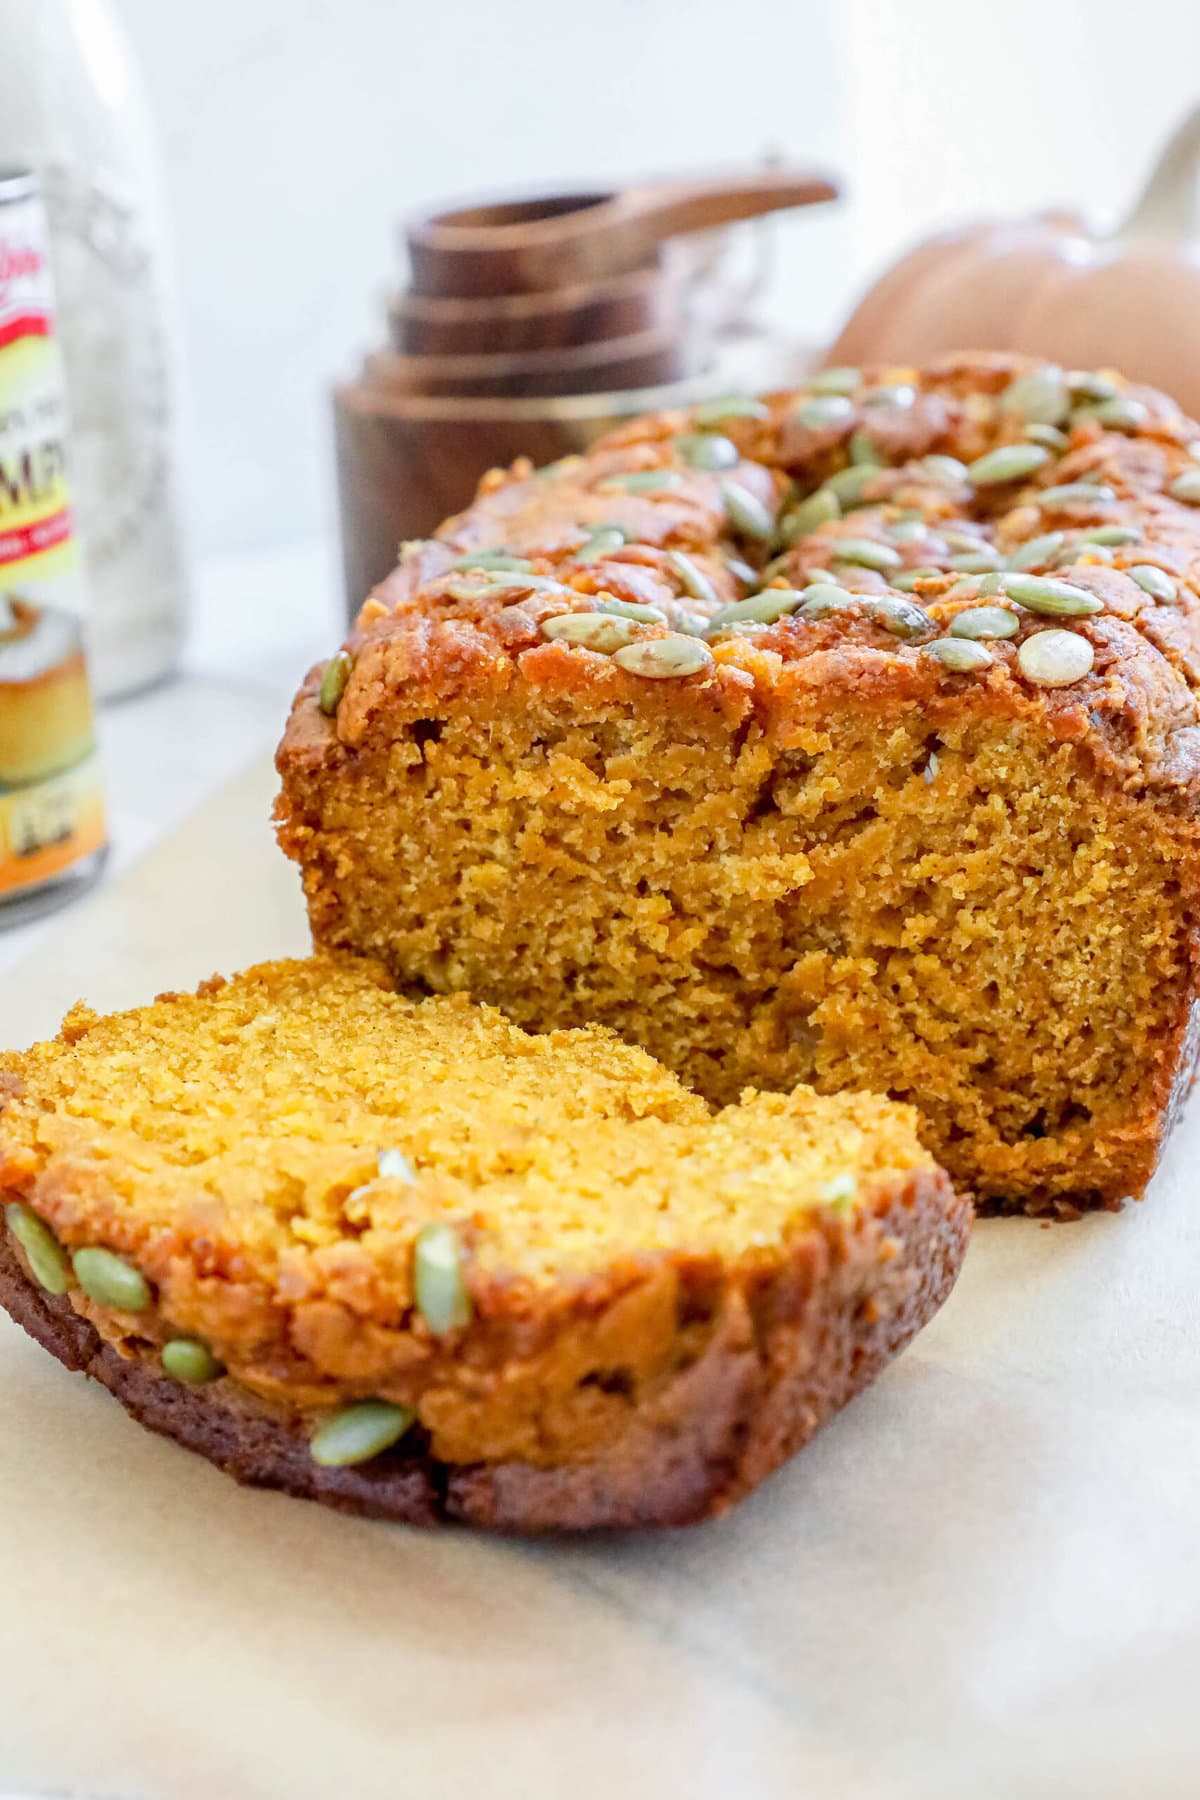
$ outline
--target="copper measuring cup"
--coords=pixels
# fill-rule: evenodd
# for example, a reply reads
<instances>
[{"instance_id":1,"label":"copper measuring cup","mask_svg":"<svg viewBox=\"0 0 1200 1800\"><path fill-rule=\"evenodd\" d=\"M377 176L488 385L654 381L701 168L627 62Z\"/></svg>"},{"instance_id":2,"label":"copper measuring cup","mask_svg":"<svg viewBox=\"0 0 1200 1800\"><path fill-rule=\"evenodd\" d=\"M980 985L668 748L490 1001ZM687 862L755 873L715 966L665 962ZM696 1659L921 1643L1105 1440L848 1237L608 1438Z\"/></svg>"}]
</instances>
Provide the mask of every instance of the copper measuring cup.
<instances>
[{"instance_id":1,"label":"copper measuring cup","mask_svg":"<svg viewBox=\"0 0 1200 1800\"><path fill-rule=\"evenodd\" d=\"M837 186L820 172L781 169L725 178L667 181L630 187L624 190L547 195L467 206L409 222L406 232L414 293L431 297L508 295L601 281L642 268L656 259L660 244L666 239L837 197Z\"/></svg>"}]
</instances>

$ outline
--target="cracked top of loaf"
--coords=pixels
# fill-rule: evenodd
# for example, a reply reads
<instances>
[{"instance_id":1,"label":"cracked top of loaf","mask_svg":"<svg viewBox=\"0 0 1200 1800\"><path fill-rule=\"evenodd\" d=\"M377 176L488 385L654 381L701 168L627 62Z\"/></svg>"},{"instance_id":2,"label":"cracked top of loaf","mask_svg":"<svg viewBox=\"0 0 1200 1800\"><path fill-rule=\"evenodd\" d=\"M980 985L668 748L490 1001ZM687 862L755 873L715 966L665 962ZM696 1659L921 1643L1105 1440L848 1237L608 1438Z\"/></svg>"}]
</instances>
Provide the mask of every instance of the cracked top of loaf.
<instances>
[{"instance_id":1,"label":"cracked top of loaf","mask_svg":"<svg viewBox=\"0 0 1200 1800\"><path fill-rule=\"evenodd\" d=\"M282 755L324 759L387 736L398 706L524 681L589 701L756 715L771 734L786 740L790 696L816 685L871 707L889 695L944 711L983 703L1001 714L1046 716L1055 736L1089 744L1126 788L1189 789L1200 767L1200 429L1166 397L1109 371L1071 371L1014 357L966 355L915 368L821 370L801 389L648 416L603 439L592 452L536 470L524 462L485 475L474 503L427 540L403 545L398 570L365 602L342 653L310 674L295 709Z\"/></svg>"}]
</instances>

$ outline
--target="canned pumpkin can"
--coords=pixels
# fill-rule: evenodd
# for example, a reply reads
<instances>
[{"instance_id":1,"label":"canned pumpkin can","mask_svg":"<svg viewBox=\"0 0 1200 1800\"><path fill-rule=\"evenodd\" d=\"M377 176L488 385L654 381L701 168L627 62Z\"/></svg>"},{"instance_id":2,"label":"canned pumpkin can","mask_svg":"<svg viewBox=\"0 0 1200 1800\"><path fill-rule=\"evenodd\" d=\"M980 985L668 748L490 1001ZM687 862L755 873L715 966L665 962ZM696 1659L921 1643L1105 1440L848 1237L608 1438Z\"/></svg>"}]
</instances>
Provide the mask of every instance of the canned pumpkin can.
<instances>
[{"instance_id":1,"label":"canned pumpkin can","mask_svg":"<svg viewBox=\"0 0 1200 1800\"><path fill-rule=\"evenodd\" d=\"M83 634L86 593L80 555L73 529L68 481L67 408L62 361L56 337L45 219L35 176L0 170L0 925L46 910L95 876L103 857L106 837L104 807Z\"/></svg>"}]
</instances>

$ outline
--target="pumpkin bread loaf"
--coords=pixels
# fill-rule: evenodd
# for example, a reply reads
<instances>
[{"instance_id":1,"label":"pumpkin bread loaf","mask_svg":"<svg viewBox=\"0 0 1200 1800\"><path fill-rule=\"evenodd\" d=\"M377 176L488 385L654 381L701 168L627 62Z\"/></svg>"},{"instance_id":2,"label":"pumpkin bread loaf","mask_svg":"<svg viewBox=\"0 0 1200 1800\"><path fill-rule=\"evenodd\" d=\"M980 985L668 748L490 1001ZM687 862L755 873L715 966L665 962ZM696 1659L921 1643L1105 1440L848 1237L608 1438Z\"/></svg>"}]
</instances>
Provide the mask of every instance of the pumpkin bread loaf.
<instances>
[{"instance_id":1,"label":"pumpkin bread loaf","mask_svg":"<svg viewBox=\"0 0 1200 1800\"><path fill-rule=\"evenodd\" d=\"M0 1234L0 1298L13 1316L69 1366L97 1376L134 1415L245 1480L420 1524L451 1518L503 1529L679 1524L723 1511L777 1467L900 1349L946 1297L962 1258L970 1210L917 1140L911 1110L866 1096L749 1095L718 1114L645 1055L599 1027L535 1037L458 996L415 1003L394 993L382 968L356 958L272 963L108 1019L76 1008L55 1041L0 1059L0 1183L8 1229Z\"/></svg>"},{"instance_id":2,"label":"pumpkin bread loaf","mask_svg":"<svg viewBox=\"0 0 1200 1800\"><path fill-rule=\"evenodd\" d=\"M420 990L469 993L537 1030L600 1021L647 1049L703 1096L725 1104L743 1089L877 1090L918 1106L931 1151L987 1204L1068 1214L1142 1193L1193 1065L1197 946L1200 623L1200 431L1168 400L1106 371L1068 371L1007 358L958 357L921 369L826 369L803 390L650 417L545 470L495 471L434 540L405 546L399 569L365 605L344 649L304 683L280 750L279 839L301 868L316 943L371 953Z\"/></svg>"}]
</instances>

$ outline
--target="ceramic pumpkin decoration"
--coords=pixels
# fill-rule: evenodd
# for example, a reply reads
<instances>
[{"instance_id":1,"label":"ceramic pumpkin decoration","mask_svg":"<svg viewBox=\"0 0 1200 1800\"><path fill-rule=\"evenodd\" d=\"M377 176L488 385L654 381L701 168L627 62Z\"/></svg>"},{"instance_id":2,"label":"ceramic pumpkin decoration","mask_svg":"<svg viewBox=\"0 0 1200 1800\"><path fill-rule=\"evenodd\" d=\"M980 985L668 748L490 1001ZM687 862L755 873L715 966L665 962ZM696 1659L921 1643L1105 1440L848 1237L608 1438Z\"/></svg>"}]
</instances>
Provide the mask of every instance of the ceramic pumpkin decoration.
<instances>
[{"instance_id":1,"label":"ceramic pumpkin decoration","mask_svg":"<svg viewBox=\"0 0 1200 1800\"><path fill-rule=\"evenodd\" d=\"M965 349L1011 350L1044 356L1072 367L1116 367L1173 395L1190 414L1200 417L1200 228L1196 190L1200 151L1199 108L1178 129L1163 152L1131 214L1111 236L1097 236L1079 217L1060 213L1007 222L978 222L925 241L889 269L861 301L825 360L832 364L903 363L943 351Z\"/></svg>"}]
</instances>

